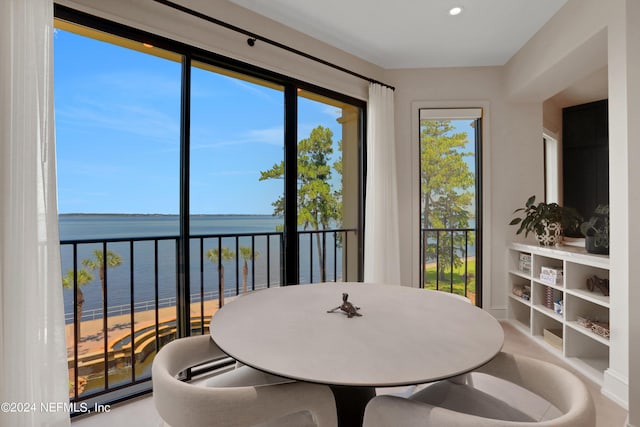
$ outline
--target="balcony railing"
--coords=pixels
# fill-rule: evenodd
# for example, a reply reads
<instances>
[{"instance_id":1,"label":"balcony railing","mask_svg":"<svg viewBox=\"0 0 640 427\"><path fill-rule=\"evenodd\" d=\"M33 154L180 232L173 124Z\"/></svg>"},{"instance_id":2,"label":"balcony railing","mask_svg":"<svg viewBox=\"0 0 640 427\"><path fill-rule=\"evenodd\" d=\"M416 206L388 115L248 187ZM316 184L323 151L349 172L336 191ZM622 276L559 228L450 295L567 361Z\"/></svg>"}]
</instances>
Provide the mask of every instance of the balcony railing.
<instances>
[{"instance_id":1,"label":"balcony railing","mask_svg":"<svg viewBox=\"0 0 640 427\"><path fill-rule=\"evenodd\" d=\"M432 289L454 293L468 297L475 305L476 301L476 230L472 228L428 228L421 230L421 253L420 286L426 289Z\"/></svg>"},{"instance_id":2,"label":"balcony railing","mask_svg":"<svg viewBox=\"0 0 640 427\"><path fill-rule=\"evenodd\" d=\"M73 283L65 292L65 311L70 391L70 401L112 399L114 394L128 395L128 389L149 382L152 358L159 348L176 337L178 261L178 236L60 241L63 272L73 271ZM247 291L282 285L284 268L283 234L279 232L270 233L190 235L190 294L188 302L192 334L208 333L210 317L222 304ZM347 277L348 256L357 245L356 230L352 229L299 231L299 284L321 281L342 281ZM84 269L94 276L89 282L80 273ZM91 264L83 260L97 261Z\"/></svg>"}]
</instances>

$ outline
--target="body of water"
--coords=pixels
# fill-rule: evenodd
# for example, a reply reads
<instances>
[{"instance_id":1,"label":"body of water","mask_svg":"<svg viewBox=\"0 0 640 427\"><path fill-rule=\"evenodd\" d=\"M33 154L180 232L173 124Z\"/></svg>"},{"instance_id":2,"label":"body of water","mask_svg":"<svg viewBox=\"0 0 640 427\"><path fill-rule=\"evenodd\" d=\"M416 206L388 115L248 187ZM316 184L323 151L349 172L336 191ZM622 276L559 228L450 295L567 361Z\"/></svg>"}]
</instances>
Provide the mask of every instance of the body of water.
<instances>
[{"instance_id":1,"label":"body of water","mask_svg":"<svg viewBox=\"0 0 640 427\"><path fill-rule=\"evenodd\" d=\"M107 242L107 250L117 253L123 259L119 266L107 268L107 307L115 307L130 304L132 299L143 310L143 302L175 298L177 277L177 237L179 233L179 217L175 215L114 215L92 214L64 214L59 216L61 241L82 240L124 239L125 241ZM247 262L249 272L247 282L248 289L281 284L281 234L261 235L259 233L275 233L283 223L283 218L269 215L197 215L190 218L191 237L190 242L190 290L192 301L199 301L201 291L208 295L204 298L218 298L219 282L218 263L210 260L206 254L211 249L227 248L239 256L223 261L225 295L230 296L242 291L243 283L242 269L244 261L238 250L242 247L253 248L256 258ZM318 254L308 235L300 235L300 283L309 282L313 271L313 281L318 281L320 276ZM97 270L92 270L93 280L81 287L84 297L83 313L102 308L102 287ZM327 280L334 280L333 266L335 257L340 281L342 259L340 246L334 255L333 234L327 234ZM104 249L101 242L77 244L75 258L77 269L83 269L82 260L94 258L94 251ZM74 249L72 244L63 244L61 248L62 274L74 269ZM64 289L65 313L73 313L73 290ZM226 237L202 237L206 235L221 235ZM254 238L236 234L255 234Z\"/></svg>"}]
</instances>

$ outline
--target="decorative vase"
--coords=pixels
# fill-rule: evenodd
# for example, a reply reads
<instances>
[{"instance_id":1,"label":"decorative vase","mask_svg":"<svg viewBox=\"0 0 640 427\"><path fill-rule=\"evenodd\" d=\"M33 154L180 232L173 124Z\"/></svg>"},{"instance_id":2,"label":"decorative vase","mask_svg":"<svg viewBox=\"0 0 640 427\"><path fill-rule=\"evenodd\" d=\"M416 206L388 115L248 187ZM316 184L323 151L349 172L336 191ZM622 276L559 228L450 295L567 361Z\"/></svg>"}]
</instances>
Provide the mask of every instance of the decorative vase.
<instances>
[{"instance_id":1,"label":"decorative vase","mask_svg":"<svg viewBox=\"0 0 640 427\"><path fill-rule=\"evenodd\" d=\"M609 251L608 241L606 241L598 236L589 236L589 235L585 237L585 248L587 252L595 254L599 254L608 255Z\"/></svg>"},{"instance_id":2,"label":"decorative vase","mask_svg":"<svg viewBox=\"0 0 640 427\"><path fill-rule=\"evenodd\" d=\"M544 228L544 232L541 234L536 233L536 237L538 241L541 246L555 246L560 243L562 227L561 229L561 223L555 222L550 223L546 221L543 221Z\"/></svg>"}]
</instances>

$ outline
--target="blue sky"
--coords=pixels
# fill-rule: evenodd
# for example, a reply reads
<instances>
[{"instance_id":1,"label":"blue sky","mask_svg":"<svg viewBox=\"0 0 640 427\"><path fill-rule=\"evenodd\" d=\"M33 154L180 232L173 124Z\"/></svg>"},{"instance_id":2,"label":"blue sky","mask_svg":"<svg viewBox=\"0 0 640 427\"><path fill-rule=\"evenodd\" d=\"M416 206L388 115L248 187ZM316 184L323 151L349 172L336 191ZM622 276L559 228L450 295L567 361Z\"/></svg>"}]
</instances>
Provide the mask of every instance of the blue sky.
<instances>
[{"instance_id":1,"label":"blue sky","mask_svg":"<svg viewBox=\"0 0 640 427\"><path fill-rule=\"evenodd\" d=\"M55 36L55 93L59 213L149 213L178 214L179 205L179 153L181 65L176 62L58 30ZM272 204L282 192L283 181L258 181L261 170L266 170L282 160L284 113L283 92L194 67L192 74L191 159L191 214L272 214ZM299 138L304 138L319 124L332 128L335 145L340 138L339 110L334 106L299 98Z\"/></svg>"}]
</instances>

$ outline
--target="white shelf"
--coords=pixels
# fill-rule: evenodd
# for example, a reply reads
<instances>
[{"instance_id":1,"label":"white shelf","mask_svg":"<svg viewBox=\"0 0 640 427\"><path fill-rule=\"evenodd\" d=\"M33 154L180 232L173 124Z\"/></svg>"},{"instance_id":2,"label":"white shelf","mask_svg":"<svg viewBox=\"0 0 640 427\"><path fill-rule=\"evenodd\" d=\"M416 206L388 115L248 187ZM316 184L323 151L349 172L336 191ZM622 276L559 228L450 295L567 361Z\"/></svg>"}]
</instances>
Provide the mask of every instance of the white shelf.
<instances>
[{"instance_id":1,"label":"white shelf","mask_svg":"<svg viewBox=\"0 0 640 427\"><path fill-rule=\"evenodd\" d=\"M575 321L566 321L567 326L582 334L607 346L609 346L610 340L595 333L590 329L582 326Z\"/></svg>"},{"instance_id":2,"label":"white shelf","mask_svg":"<svg viewBox=\"0 0 640 427\"><path fill-rule=\"evenodd\" d=\"M562 315L555 312L547 307L542 305L536 304L537 305L533 305L533 308L539 312L559 322L563 322L563 317Z\"/></svg>"},{"instance_id":3,"label":"white shelf","mask_svg":"<svg viewBox=\"0 0 640 427\"><path fill-rule=\"evenodd\" d=\"M562 285L552 284L542 281L538 278L534 278L531 280L537 284L547 286L554 289L561 291L565 290L564 289Z\"/></svg>"},{"instance_id":4,"label":"white shelf","mask_svg":"<svg viewBox=\"0 0 640 427\"><path fill-rule=\"evenodd\" d=\"M572 366L602 386L605 371L609 368L609 359L610 343L608 339L598 335L578 324L576 320L577 315L607 321L610 317L610 298L601 294L599 290L588 292L585 287L585 280L593 275L609 278L609 256L588 254L583 248L573 246L545 247L514 242L509 249L508 264L509 319L518 329L528 334L538 343L551 352L565 358ZM542 266L563 268L563 282L558 284L545 283L539 279L540 270ZM552 328L563 328L563 347L560 351L545 341L542 335L543 331ZM546 286L554 291L554 300L560 299L564 300L563 314L559 314L545 306L545 289L541 286ZM531 301L524 300L512 294L512 288L516 285L531 285ZM531 256L532 270L530 274L518 270L518 263L521 252Z\"/></svg>"},{"instance_id":5,"label":"white shelf","mask_svg":"<svg viewBox=\"0 0 640 427\"><path fill-rule=\"evenodd\" d=\"M510 294L509 297L518 302L527 306L530 306L531 304L530 300L527 300L517 296L514 294Z\"/></svg>"},{"instance_id":6,"label":"white shelf","mask_svg":"<svg viewBox=\"0 0 640 427\"><path fill-rule=\"evenodd\" d=\"M568 294L573 295L584 300L600 305L609 309L610 305L610 297L602 295L599 291L593 292L588 291L580 289L567 289L566 292Z\"/></svg>"},{"instance_id":7,"label":"white shelf","mask_svg":"<svg viewBox=\"0 0 640 427\"><path fill-rule=\"evenodd\" d=\"M509 273L522 278L529 280L531 279L531 274L520 270L510 270Z\"/></svg>"},{"instance_id":8,"label":"white shelf","mask_svg":"<svg viewBox=\"0 0 640 427\"><path fill-rule=\"evenodd\" d=\"M521 243L512 243L511 248L522 252L536 254L547 257L574 262L578 264L582 264L609 270L609 255L603 255L590 254L583 248L567 245L556 247L550 247L538 246Z\"/></svg>"}]
</instances>

